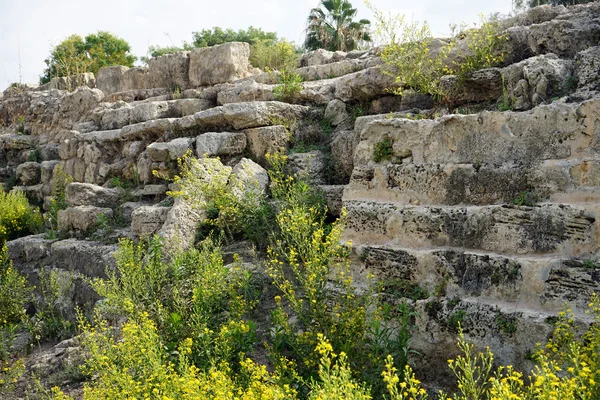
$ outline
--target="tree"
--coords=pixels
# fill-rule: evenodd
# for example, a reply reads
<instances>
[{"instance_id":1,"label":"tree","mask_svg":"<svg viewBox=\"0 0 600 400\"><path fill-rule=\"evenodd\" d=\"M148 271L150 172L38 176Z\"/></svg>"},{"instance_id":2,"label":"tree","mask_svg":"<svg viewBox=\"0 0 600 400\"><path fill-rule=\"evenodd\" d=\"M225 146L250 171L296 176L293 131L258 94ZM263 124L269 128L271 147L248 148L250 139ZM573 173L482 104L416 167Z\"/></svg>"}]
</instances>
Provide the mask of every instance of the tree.
<instances>
[{"instance_id":1,"label":"tree","mask_svg":"<svg viewBox=\"0 0 600 400\"><path fill-rule=\"evenodd\" d=\"M319 48L323 48L332 51L342 50L343 51L349 51L357 48L365 42L371 42L369 30L370 26L370 20L362 19L357 22L353 20L357 13L357 9L353 8L351 3L347 0L321 0L319 7L312 9L309 15L304 47L309 50L314 50Z\"/></svg>"},{"instance_id":2,"label":"tree","mask_svg":"<svg viewBox=\"0 0 600 400\"><path fill-rule=\"evenodd\" d=\"M204 29L199 32L193 32L193 43L194 47L208 47L229 42L245 42L251 45L261 41L267 44L275 44L277 41L277 34L274 32L265 32L260 28L255 28L251 26L246 30L238 30L237 32L231 29L224 30L219 27L213 27L213 29Z\"/></svg>"},{"instance_id":3,"label":"tree","mask_svg":"<svg viewBox=\"0 0 600 400\"><path fill-rule=\"evenodd\" d=\"M97 73L99 69L106 66L121 65L132 67L136 59L130 52L130 45L124 40L106 31L99 31L95 34L86 35L85 39L78 35L72 35L56 46L55 46L50 55L45 61L47 66L43 74L40 78L40 84L48 83L53 77L60 77L73 75L86 72Z\"/></svg>"}]
</instances>

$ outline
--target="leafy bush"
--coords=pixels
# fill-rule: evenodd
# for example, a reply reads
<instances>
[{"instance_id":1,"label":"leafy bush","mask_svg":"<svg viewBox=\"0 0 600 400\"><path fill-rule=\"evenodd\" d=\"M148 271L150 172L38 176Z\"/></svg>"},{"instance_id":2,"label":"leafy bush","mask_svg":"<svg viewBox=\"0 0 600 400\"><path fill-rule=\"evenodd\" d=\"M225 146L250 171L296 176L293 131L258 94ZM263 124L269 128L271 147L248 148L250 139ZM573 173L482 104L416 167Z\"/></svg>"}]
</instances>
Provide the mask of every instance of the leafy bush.
<instances>
[{"instance_id":1,"label":"leafy bush","mask_svg":"<svg viewBox=\"0 0 600 400\"><path fill-rule=\"evenodd\" d=\"M492 67L500 64L504 61L503 45L508 39L506 35L500 32L500 25L497 21L489 20L481 16L481 25L468 30L464 25L457 36L436 50L431 47L434 39L427 23L412 22L408 23L403 16L382 13L370 6L375 16L378 35L389 41L380 54L385 64L384 73L394 78L396 85L391 91L400 96L406 88L431 95L438 99L444 100L451 94L441 84L441 76L456 74L461 81L467 78L471 73L480 69ZM464 40L466 47L456 47L457 40ZM451 62L449 57L453 51L453 58L460 60Z\"/></svg>"},{"instance_id":2,"label":"leafy bush","mask_svg":"<svg viewBox=\"0 0 600 400\"><path fill-rule=\"evenodd\" d=\"M32 288L27 284L26 279L22 276L14 269L12 261L8 259L8 251L5 243L3 241L0 250L0 326L4 326L8 324L21 322L25 315L25 304L32 299Z\"/></svg>"},{"instance_id":3,"label":"leafy bush","mask_svg":"<svg viewBox=\"0 0 600 400\"><path fill-rule=\"evenodd\" d=\"M100 68L115 65L120 65L132 67L136 59L130 52L130 45L124 40L106 31L98 31L97 33L87 35L85 39L77 35L71 35L53 48L49 57L45 61L47 66L43 74L40 78L40 84L48 83L53 77L58 77L69 76L82 73L89 72L96 74Z\"/></svg>"},{"instance_id":4,"label":"leafy bush","mask_svg":"<svg viewBox=\"0 0 600 400\"><path fill-rule=\"evenodd\" d=\"M7 248L3 241L0 250L0 394L7 394L12 391L20 376L24 373L25 369L23 361L17 359L13 353L12 348L15 337L20 324L25 318L25 309L26 303L32 300L32 289L27 283L24 277L19 274L14 268L12 262L8 259Z\"/></svg>"},{"instance_id":5,"label":"leafy bush","mask_svg":"<svg viewBox=\"0 0 600 400\"><path fill-rule=\"evenodd\" d=\"M39 274L39 296L36 300L36 313L26 323L28 329L31 335L31 342L39 342L46 339L56 339L63 340L72 337L75 332L77 324L76 319L76 311L77 307L73 300L74 283L75 279L74 272L57 269L42 269Z\"/></svg>"},{"instance_id":6,"label":"leafy bush","mask_svg":"<svg viewBox=\"0 0 600 400\"><path fill-rule=\"evenodd\" d=\"M418 92L430 94L439 98L446 95L440 85L441 76L451 73L445 64L446 59L452 47L451 44L436 52L431 51L430 46L433 39L429 26L426 22L421 24L417 22L406 23L402 21L402 33L398 36L391 37L394 41L387 45L381 53L381 58L387 67L383 69L384 73L394 78L397 87L391 90L395 94L401 95L405 89L412 89Z\"/></svg>"},{"instance_id":7,"label":"leafy bush","mask_svg":"<svg viewBox=\"0 0 600 400\"><path fill-rule=\"evenodd\" d=\"M387 136L376 143L374 147L373 154L373 160L378 163L384 161L388 161L392 159L393 153L393 141Z\"/></svg>"},{"instance_id":8,"label":"leafy bush","mask_svg":"<svg viewBox=\"0 0 600 400\"><path fill-rule=\"evenodd\" d=\"M214 399L291 399L296 393L289 387L277 385L277 375L268 373L264 366L258 366L249 359L240 360L240 375L247 378L243 380L235 379L229 364L221 362L199 369L189 361L195 344L193 339L187 338L178 346L176 361L171 361L164 352L164 343L155 324L146 313L141 313L123 326L121 339L111 328L104 325L94 328L89 326L85 328L84 346L90 355L86 370L96 378L86 385L84 391L84 399L148 398Z\"/></svg>"},{"instance_id":9,"label":"leafy bush","mask_svg":"<svg viewBox=\"0 0 600 400\"><path fill-rule=\"evenodd\" d=\"M459 62L454 61L452 68L459 79L465 79L473 72L482 69L493 67L501 64L504 60L503 46L509 38L505 35L500 33L501 26L497 20L489 20L480 14L480 24L458 34L467 44L468 51L466 52L464 60Z\"/></svg>"},{"instance_id":10,"label":"leafy bush","mask_svg":"<svg viewBox=\"0 0 600 400\"><path fill-rule=\"evenodd\" d=\"M196 47L208 47L229 42L244 42L252 45L260 41L274 44L277 40L277 34L274 32L265 32L260 28L256 28L251 26L246 30L240 29L237 32L231 29L224 30L219 27L215 27L212 29L204 29L199 32L193 32L193 45Z\"/></svg>"},{"instance_id":11,"label":"leafy bush","mask_svg":"<svg viewBox=\"0 0 600 400\"><path fill-rule=\"evenodd\" d=\"M6 193L0 186L0 243L19 237L38 232L42 225L42 219L38 209L31 206L28 201L26 195L20 191L13 191Z\"/></svg>"},{"instance_id":12,"label":"leafy bush","mask_svg":"<svg viewBox=\"0 0 600 400\"><path fill-rule=\"evenodd\" d=\"M68 175L64 171L61 164L60 164L55 167L51 181L51 194L48 211L44 214L44 218L48 231L47 236L50 238L56 238L58 230L58 211L68 208L68 204L66 200L66 186L74 180Z\"/></svg>"},{"instance_id":13,"label":"leafy bush","mask_svg":"<svg viewBox=\"0 0 600 400\"><path fill-rule=\"evenodd\" d=\"M273 92L276 99L280 101L289 102L293 100L295 96L299 94L303 88L302 82L303 82L302 76L292 70L285 69L280 71L279 78L279 84L274 87Z\"/></svg>"},{"instance_id":14,"label":"leafy bush","mask_svg":"<svg viewBox=\"0 0 600 400\"><path fill-rule=\"evenodd\" d=\"M179 174L174 177L174 183L180 187L179 191L168 192L171 196L184 198L190 205L193 211L201 215L206 215L204 238L212 233L228 241L241 237L251 240L260 248L265 248L270 238L270 230L274 217L273 209L266 201L265 195L259 187L257 182L243 182L234 176L230 176L230 168L223 165L219 159L206 157L200 160L193 157L188 153L178 160Z\"/></svg>"},{"instance_id":15,"label":"leafy bush","mask_svg":"<svg viewBox=\"0 0 600 400\"><path fill-rule=\"evenodd\" d=\"M236 360L253 345L254 329L253 323L242 320L255 303L250 275L237 266L230 269L225 267L219 250L209 241L205 241L200 248L177 254L167 261L160 238L154 237L146 244L142 243L136 244L129 240L122 240L115 256L117 261L117 271L108 273L108 279L95 279L92 285L99 294L107 299L106 310L107 315L123 315L133 318L145 312L158 328L162 340L170 351L176 351L182 340L189 337L195 338L190 357L197 366L217 365L222 361Z\"/></svg>"},{"instance_id":16,"label":"leafy bush","mask_svg":"<svg viewBox=\"0 0 600 400\"><path fill-rule=\"evenodd\" d=\"M250 51L250 56L249 61L253 66L266 71L271 71L275 70L279 71L288 70L293 70L298 67L299 57L296 52L293 44L284 40L281 40L274 43L269 40L260 40L251 46Z\"/></svg>"}]
</instances>

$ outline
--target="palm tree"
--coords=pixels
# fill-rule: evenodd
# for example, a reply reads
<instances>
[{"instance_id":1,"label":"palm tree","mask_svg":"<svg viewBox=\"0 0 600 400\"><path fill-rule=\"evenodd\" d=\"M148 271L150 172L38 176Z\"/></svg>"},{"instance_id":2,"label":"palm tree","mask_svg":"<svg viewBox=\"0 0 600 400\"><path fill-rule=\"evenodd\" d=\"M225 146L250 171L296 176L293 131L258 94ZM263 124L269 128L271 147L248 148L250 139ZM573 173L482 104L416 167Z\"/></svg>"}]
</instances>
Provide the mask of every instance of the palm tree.
<instances>
[{"instance_id":1,"label":"palm tree","mask_svg":"<svg viewBox=\"0 0 600 400\"><path fill-rule=\"evenodd\" d=\"M370 20L362 19L357 22L352 20L357 15L357 11L348 0L321 0L319 7L312 9L309 15L304 47L309 50L313 50L321 48L332 51L342 50L343 51L350 51L355 49L365 42L370 42L371 38L369 32Z\"/></svg>"}]
</instances>

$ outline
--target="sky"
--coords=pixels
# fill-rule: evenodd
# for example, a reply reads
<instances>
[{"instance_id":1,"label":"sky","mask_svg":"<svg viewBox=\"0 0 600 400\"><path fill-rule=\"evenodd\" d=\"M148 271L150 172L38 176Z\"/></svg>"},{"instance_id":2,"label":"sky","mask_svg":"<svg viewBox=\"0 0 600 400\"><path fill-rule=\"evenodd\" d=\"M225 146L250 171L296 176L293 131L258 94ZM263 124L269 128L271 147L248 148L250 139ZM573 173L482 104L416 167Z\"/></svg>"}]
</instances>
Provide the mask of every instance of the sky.
<instances>
[{"instance_id":1,"label":"sky","mask_svg":"<svg viewBox=\"0 0 600 400\"><path fill-rule=\"evenodd\" d=\"M249 26L259 27L266 31L274 31L281 37L301 45L307 17L311 9L319 4L319 0L106 0L99 1L78 0L0 0L0 91L9 86L12 82L37 83L45 67L44 59L48 57L52 48L71 34L86 35L101 30L108 31L128 41L132 48L132 53L138 57L146 55L149 45L180 45L184 40L191 42L193 32L218 26L224 28L245 29ZM435 37L450 34L449 23L476 22L480 13L487 15L494 13L509 14L512 0L485 1L477 0L371 0L372 5L381 11L400 13L416 20L427 20ZM362 0L352 0L353 5L358 9L358 18L372 19L372 14Z\"/></svg>"}]
</instances>

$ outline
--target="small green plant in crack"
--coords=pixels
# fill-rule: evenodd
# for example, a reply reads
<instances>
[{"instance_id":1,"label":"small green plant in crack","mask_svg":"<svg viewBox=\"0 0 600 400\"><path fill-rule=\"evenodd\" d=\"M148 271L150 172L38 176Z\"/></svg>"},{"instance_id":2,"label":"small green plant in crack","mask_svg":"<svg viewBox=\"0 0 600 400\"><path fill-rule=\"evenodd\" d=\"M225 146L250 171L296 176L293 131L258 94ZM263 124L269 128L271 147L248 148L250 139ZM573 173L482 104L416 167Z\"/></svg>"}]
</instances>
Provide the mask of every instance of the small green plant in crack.
<instances>
[{"instance_id":1,"label":"small green plant in crack","mask_svg":"<svg viewBox=\"0 0 600 400\"><path fill-rule=\"evenodd\" d=\"M427 299L429 296L429 292L421 287L417 284L407 279L392 279L386 281L382 283L382 291L393 296L417 300Z\"/></svg>"},{"instance_id":2,"label":"small green plant in crack","mask_svg":"<svg viewBox=\"0 0 600 400\"><path fill-rule=\"evenodd\" d=\"M521 191L511 202L512 204L518 206L527 206L531 207L536 205L535 204L540 200L538 196L535 192L531 191Z\"/></svg>"},{"instance_id":3,"label":"small green plant in crack","mask_svg":"<svg viewBox=\"0 0 600 400\"><path fill-rule=\"evenodd\" d=\"M508 91L506 87L504 77L502 77L502 95L500 100L499 101L497 106L499 111L509 111L513 110L514 106L513 104L513 100Z\"/></svg>"},{"instance_id":4,"label":"small green plant in crack","mask_svg":"<svg viewBox=\"0 0 600 400\"><path fill-rule=\"evenodd\" d=\"M593 270L600 268L600 266L597 261L589 259L585 259L587 260L584 260L582 265L584 268L591 269L595 269Z\"/></svg>"},{"instance_id":5,"label":"small green plant in crack","mask_svg":"<svg viewBox=\"0 0 600 400\"><path fill-rule=\"evenodd\" d=\"M20 116L17 121L17 134L22 135L26 135L27 133L27 131L25 125L25 118L24 116Z\"/></svg>"},{"instance_id":6,"label":"small green plant in crack","mask_svg":"<svg viewBox=\"0 0 600 400\"><path fill-rule=\"evenodd\" d=\"M455 296L448 300L447 303L450 308L454 308L455 307L459 304L461 300L459 296Z\"/></svg>"},{"instance_id":7,"label":"small green plant in crack","mask_svg":"<svg viewBox=\"0 0 600 400\"><path fill-rule=\"evenodd\" d=\"M495 319L498 329L503 333L511 337L517 330L518 322L518 318L513 315L507 315L499 312Z\"/></svg>"},{"instance_id":8,"label":"small green plant in crack","mask_svg":"<svg viewBox=\"0 0 600 400\"><path fill-rule=\"evenodd\" d=\"M457 310L449 316L448 321L448 326L453 330L457 332L458 332L460 327L464 325L463 322L464 321L467 314L465 310Z\"/></svg>"},{"instance_id":9,"label":"small green plant in crack","mask_svg":"<svg viewBox=\"0 0 600 400\"><path fill-rule=\"evenodd\" d=\"M302 76L292 70L284 69L280 71L279 80L279 84L273 88L273 93L276 99L280 101L289 102L293 100L293 98L299 94L303 88L302 82L303 82Z\"/></svg>"},{"instance_id":10,"label":"small green plant in crack","mask_svg":"<svg viewBox=\"0 0 600 400\"><path fill-rule=\"evenodd\" d=\"M373 160L378 163L384 161L391 161L393 154L393 142L390 137L386 136L376 143L374 147L373 156Z\"/></svg>"}]
</instances>

